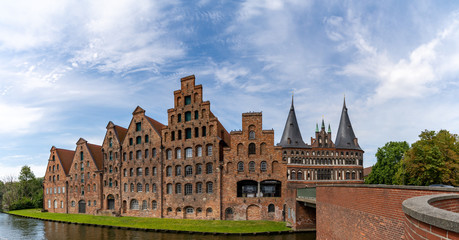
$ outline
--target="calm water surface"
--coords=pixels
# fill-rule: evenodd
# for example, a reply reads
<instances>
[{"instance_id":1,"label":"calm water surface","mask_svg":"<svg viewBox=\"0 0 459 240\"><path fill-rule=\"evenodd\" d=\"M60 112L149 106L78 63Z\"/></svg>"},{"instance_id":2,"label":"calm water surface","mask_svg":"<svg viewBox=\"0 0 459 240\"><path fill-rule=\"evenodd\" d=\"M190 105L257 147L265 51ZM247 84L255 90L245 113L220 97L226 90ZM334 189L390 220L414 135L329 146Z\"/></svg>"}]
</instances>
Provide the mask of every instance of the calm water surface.
<instances>
[{"instance_id":1,"label":"calm water surface","mask_svg":"<svg viewBox=\"0 0 459 240\"><path fill-rule=\"evenodd\" d=\"M315 239L315 233L303 233L283 235L259 236L230 236L190 234L185 234L163 233L126 230L104 228L71 224L59 223L44 221L33 219L23 218L0 213L0 240L26 240L30 239L37 240L45 239L56 240L116 240L133 239L182 240L239 240L243 239L252 240L311 240Z\"/></svg>"}]
</instances>

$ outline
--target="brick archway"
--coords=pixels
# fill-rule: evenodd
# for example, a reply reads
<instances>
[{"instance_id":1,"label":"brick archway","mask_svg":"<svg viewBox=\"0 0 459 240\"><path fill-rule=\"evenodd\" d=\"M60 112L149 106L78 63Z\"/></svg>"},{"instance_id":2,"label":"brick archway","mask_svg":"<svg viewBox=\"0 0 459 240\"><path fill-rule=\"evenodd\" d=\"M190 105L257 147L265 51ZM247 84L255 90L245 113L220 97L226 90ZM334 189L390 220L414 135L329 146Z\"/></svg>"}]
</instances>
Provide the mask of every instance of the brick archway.
<instances>
[{"instance_id":1,"label":"brick archway","mask_svg":"<svg viewBox=\"0 0 459 240\"><path fill-rule=\"evenodd\" d=\"M248 206L246 213L247 220L260 220L261 218L260 207L256 205L252 205Z\"/></svg>"}]
</instances>

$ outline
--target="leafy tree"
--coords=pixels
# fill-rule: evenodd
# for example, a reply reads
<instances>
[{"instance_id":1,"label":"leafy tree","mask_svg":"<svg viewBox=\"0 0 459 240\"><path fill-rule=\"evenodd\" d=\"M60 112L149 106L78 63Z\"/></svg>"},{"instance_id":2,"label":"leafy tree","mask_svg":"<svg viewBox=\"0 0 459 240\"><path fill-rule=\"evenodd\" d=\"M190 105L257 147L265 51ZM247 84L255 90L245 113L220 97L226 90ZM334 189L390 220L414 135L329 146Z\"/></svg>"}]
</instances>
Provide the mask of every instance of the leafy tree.
<instances>
[{"instance_id":1,"label":"leafy tree","mask_svg":"<svg viewBox=\"0 0 459 240\"><path fill-rule=\"evenodd\" d=\"M394 176L398 169L401 160L404 154L409 148L409 144L405 141L401 142L390 142L386 143L383 147L379 148L376 154L377 162L372 168L372 170L365 182L369 184L386 184L390 185L395 184Z\"/></svg>"},{"instance_id":2,"label":"leafy tree","mask_svg":"<svg viewBox=\"0 0 459 240\"><path fill-rule=\"evenodd\" d=\"M34 174L30 168L30 167L26 165L22 167L20 172L19 179L21 182L25 182L36 179Z\"/></svg>"},{"instance_id":3,"label":"leafy tree","mask_svg":"<svg viewBox=\"0 0 459 240\"><path fill-rule=\"evenodd\" d=\"M412 146L405 154L405 156L400 165L396 175L396 182L400 184L415 185L446 184L456 186L459 184L459 138L457 134L452 134L445 130L441 130L438 132L425 130L419 135L420 139L412 145Z\"/></svg>"}]
</instances>

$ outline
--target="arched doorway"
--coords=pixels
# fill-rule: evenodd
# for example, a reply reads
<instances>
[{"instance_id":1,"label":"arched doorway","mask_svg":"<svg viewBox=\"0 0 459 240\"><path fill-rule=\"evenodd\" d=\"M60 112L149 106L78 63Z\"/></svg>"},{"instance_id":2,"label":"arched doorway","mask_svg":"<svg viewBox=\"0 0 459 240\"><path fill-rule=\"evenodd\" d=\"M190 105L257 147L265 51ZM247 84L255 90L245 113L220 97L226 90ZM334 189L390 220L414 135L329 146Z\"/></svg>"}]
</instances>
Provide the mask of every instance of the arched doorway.
<instances>
[{"instance_id":1,"label":"arched doorway","mask_svg":"<svg viewBox=\"0 0 459 240\"><path fill-rule=\"evenodd\" d=\"M78 203L78 213L85 213L86 205L86 204L84 200L80 200Z\"/></svg>"},{"instance_id":2,"label":"arched doorway","mask_svg":"<svg viewBox=\"0 0 459 240\"><path fill-rule=\"evenodd\" d=\"M110 194L110 195L107 196L107 209L113 210L115 207L115 201L114 196Z\"/></svg>"},{"instance_id":3,"label":"arched doorway","mask_svg":"<svg viewBox=\"0 0 459 240\"><path fill-rule=\"evenodd\" d=\"M127 206L127 202L125 199L123 202L123 207L122 205L123 211L123 213L126 213Z\"/></svg>"},{"instance_id":4,"label":"arched doorway","mask_svg":"<svg viewBox=\"0 0 459 240\"><path fill-rule=\"evenodd\" d=\"M225 211L225 219L228 220L232 220L234 219L233 214L233 209L231 208L227 208Z\"/></svg>"},{"instance_id":5,"label":"arched doorway","mask_svg":"<svg viewBox=\"0 0 459 240\"><path fill-rule=\"evenodd\" d=\"M247 220L260 220L261 218L260 210L259 206L254 205L250 205L247 209Z\"/></svg>"}]
</instances>

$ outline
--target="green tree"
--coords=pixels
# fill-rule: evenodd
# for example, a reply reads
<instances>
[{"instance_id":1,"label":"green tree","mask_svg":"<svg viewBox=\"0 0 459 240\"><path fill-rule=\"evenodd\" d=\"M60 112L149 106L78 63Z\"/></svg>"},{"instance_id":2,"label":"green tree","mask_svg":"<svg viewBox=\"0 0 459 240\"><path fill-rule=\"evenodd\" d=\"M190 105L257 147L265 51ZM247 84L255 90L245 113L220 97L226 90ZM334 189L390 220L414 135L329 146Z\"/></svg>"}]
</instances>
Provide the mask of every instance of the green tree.
<instances>
[{"instance_id":1,"label":"green tree","mask_svg":"<svg viewBox=\"0 0 459 240\"><path fill-rule=\"evenodd\" d=\"M366 178L365 183L372 184L386 184L390 185L395 184L394 176L398 169L401 160L404 154L409 148L409 144L405 141L401 142L390 142L386 143L383 147L379 148L376 154L377 162L372 168L372 170L368 177Z\"/></svg>"},{"instance_id":2,"label":"green tree","mask_svg":"<svg viewBox=\"0 0 459 240\"><path fill-rule=\"evenodd\" d=\"M457 134L452 134L445 130L441 130L438 132L425 130L419 135L420 139L412 145L412 146L405 154L405 156L400 165L396 175L396 182L400 184L415 185L446 184L456 186L459 184L459 138Z\"/></svg>"}]
</instances>

